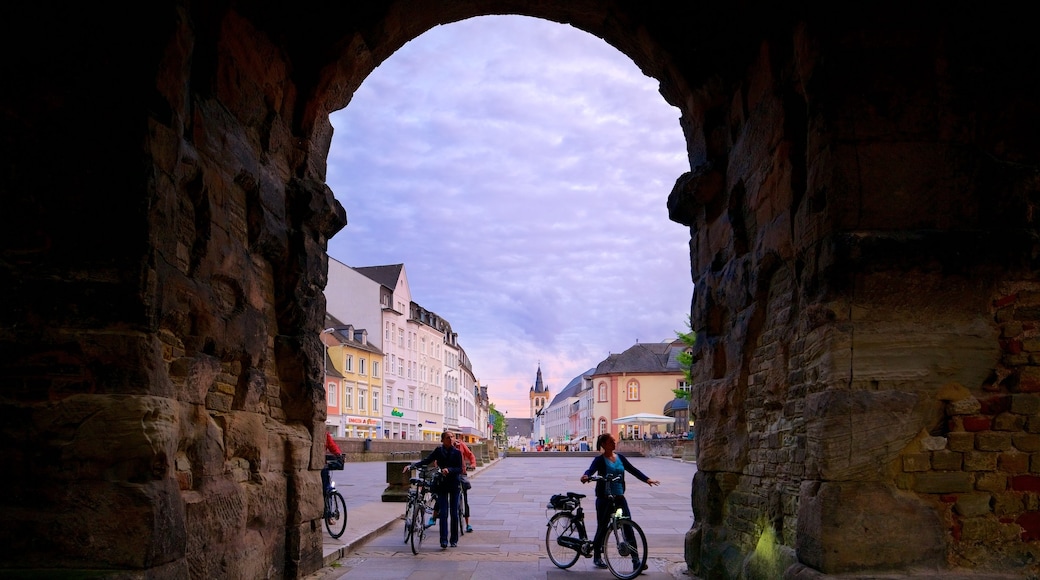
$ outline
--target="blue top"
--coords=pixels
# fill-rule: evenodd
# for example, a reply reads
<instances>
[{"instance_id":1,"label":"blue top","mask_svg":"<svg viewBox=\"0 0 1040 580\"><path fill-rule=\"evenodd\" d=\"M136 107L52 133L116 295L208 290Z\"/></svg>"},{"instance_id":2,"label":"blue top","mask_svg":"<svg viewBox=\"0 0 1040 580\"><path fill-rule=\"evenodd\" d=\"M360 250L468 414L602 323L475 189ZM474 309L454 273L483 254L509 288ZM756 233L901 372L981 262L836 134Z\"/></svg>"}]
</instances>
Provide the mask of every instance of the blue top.
<instances>
[{"instance_id":1,"label":"blue top","mask_svg":"<svg viewBox=\"0 0 1040 580\"><path fill-rule=\"evenodd\" d=\"M617 457L612 461L606 458L606 475L609 476L623 475L625 470L624 466L619 457ZM612 482L607 482L609 493L616 496L623 495L624 493L624 486L621 478Z\"/></svg>"},{"instance_id":2,"label":"blue top","mask_svg":"<svg viewBox=\"0 0 1040 580\"><path fill-rule=\"evenodd\" d=\"M612 462L608 462L602 454L596 456L593 460L589 468L584 474L590 476L594 473L604 476L610 473L615 473L620 472L622 475L622 479L614 483L616 487L611 490L618 496L623 495L625 488L624 472L627 471L644 483L648 481L649 477L632 465L622 454L615 452L616 459ZM607 497L605 481L596 481L596 498L602 498ZM620 464L620 468L615 467L616 471L609 471L608 463Z\"/></svg>"}]
</instances>

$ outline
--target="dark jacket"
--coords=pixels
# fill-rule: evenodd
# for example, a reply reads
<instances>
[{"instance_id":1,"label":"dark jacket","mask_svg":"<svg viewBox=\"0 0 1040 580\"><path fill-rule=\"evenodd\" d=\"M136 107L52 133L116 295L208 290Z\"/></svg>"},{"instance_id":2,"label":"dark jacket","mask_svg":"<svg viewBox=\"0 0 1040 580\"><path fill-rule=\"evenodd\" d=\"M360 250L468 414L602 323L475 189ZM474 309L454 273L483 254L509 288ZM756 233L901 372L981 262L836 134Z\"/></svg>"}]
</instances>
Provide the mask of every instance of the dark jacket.
<instances>
[{"instance_id":1,"label":"dark jacket","mask_svg":"<svg viewBox=\"0 0 1040 580\"><path fill-rule=\"evenodd\" d=\"M601 453L594 458L589 469L583 474L590 476L595 473L603 477L606 473L606 460ZM631 473L638 479L644 483L648 481L649 477L633 466L622 454L615 452L615 454L621 462L625 471ZM595 495L598 499L607 497L606 490L606 482L602 480L596 482ZM623 495L625 488L625 482L624 473L622 473L621 486Z\"/></svg>"},{"instance_id":2,"label":"dark jacket","mask_svg":"<svg viewBox=\"0 0 1040 580\"><path fill-rule=\"evenodd\" d=\"M459 477L463 469L463 462L462 453L457 449L453 447L445 448L442 444L428 454L427 457L413 464L412 467L425 466L433 462L437 463L438 468L448 468L448 473L443 479L442 484L446 487L447 491L458 491L460 483Z\"/></svg>"}]
</instances>

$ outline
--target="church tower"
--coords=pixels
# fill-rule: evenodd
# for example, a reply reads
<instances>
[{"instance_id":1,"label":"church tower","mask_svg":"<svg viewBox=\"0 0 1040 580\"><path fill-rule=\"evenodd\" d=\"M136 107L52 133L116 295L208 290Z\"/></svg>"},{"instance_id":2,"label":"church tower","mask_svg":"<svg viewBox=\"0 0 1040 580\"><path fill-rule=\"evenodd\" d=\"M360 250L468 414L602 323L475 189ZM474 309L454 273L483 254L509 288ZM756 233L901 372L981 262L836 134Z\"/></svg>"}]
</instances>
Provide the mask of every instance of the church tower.
<instances>
[{"instance_id":1,"label":"church tower","mask_svg":"<svg viewBox=\"0 0 1040 580\"><path fill-rule=\"evenodd\" d=\"M531 417L534 418L540 415L544 408L548 405L550 398L549 390L543 385L542 372L539 364L536 377L535 385L531 388L530 393Z\"/></svg>"}]
</instances>

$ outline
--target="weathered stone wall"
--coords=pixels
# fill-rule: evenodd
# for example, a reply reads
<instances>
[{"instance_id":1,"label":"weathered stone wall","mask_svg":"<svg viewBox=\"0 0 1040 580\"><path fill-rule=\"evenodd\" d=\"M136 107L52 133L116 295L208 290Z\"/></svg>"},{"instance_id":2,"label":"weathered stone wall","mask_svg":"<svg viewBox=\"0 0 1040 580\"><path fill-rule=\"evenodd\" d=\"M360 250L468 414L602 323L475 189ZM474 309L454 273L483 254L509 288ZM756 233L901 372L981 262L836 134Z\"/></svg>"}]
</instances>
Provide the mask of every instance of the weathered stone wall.
<instances>
[{"instance_id":1,"label":"weathered stone wall","mask_svg":"<svg viewBox=\"0 0 1040 580\"><path fill-rule=\"evenodd\" d=\"M0 202L0 460L8 469L0 502L0 566L73 576L80 571L127 578L300 577L321 565L319 468L324 407L319 374L327 241L347 219L324 182L330 112L344 106L369 71L429 27L481 14L517 13L569 23L611 42L660 83L662 96L679 109L693 171L679 179L667 205L673 219L691 227L692 321L698 336L695 366L698 455L686 560L704 578L765 578L967 568L1037 575L1040 523L1039 285L1036 280L1039 94L1025 79L1040 61L1025 19L965 10L869 5L648 2L644 0L404 0L340 2L156 2L124 6L25 4L18 18L1 18L5 82L0 101L4 156Z\"/></svg>"},{"instance_id":2,"label":"weathered stone wall","mask_svg":"<svg viewBox=\"0 0 1040 580\"><path fill-rule=\"evenodd\" d=\"M705 96L691 115L706 137L692 153L696 169L678 181L669 202L674 218L691 226L695 293L692 318L698 340L693 368L700 449L692 501L697 522L687 537L690 570L709 578L776 578L881 571L899 574L931 570L943 575L958 569L1032 575L1037 573L1036 513L1033 360L1026 346L1036 334L1032 254L1036 248L1032 193L1037 190L1037 155L1026 134L1006 117L1011 111L1036 120L1016 80L995 78L1005 47L983 46L1008 29L983 29L939 18L901 19L899 28L870 20L827 27L810 17L787 36L764 40L747 76L725 91ZM976 89L990 82L984 98ZM1000 144L986 136L1007 135Z\"/></svg>"}]
</instances>

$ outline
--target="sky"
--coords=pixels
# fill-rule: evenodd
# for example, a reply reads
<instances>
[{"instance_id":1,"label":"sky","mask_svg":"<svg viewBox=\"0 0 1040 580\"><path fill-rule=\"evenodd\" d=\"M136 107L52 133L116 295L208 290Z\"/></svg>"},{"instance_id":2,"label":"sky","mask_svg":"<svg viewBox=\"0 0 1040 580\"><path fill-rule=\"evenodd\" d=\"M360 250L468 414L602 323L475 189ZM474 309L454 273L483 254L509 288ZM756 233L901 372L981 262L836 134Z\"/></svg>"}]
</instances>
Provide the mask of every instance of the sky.
<instances>
[{"instance_id":1,"label":"sky","mask_svg":"<svg viewBox=\"0 0 1040 580\"><path fill-rule=\"evenodd\" d=\"M539 368L553 397L574 378L637 343L669 341L686 330L692 295L688 228L668 220L667 198L677 178L689 169L678 111L663 100L656 80L644 76L630 59L599 38L566 25L521 16L487 16L436 27L410 42L381 64L363 83L346 108L332 114L333 134L326 181L347 213L348 225L329 241L328 255L351 267L404 263L414 301L449 322L470 359L477 380L488 387L490 402L510 417L530 417L529 393Z\"/></svg>"}]
</instances>

